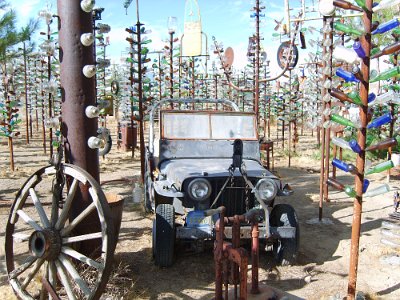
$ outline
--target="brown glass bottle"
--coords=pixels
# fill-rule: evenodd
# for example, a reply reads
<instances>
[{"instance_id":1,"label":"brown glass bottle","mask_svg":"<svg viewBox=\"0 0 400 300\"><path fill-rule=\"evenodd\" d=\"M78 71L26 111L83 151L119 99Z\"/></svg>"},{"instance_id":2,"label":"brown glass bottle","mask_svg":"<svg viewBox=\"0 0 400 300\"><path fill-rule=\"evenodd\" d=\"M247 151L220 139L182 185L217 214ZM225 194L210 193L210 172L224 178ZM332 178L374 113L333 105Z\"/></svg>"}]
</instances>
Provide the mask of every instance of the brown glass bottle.
<instances>
[{"instance_id":1,"label":"brown glass bottle","mask_svg":"<svg viewBox=\"0 0 400 300\"><path fill-rule=\"evenodd\" d=\"M400 42L396 42L392 44L387 46L384 48L379 52L372 56L371 55L371 59L381 57L379 56L387 55L391 54L400 50Z\"/></svg>"},{"instance_id":2,"label":"brown glass bottle","mask_svg":"<svg viewBox=\"0 0 400 300\"><path fill-rule=\"evenodd\" d=\"M344 191L345 187L343 184L336 180L332 178L328 178L327 180L327 184L333 187L338 190L343 191Z\"/></svg>"},{"instance_id":3,"label":"brown glass bottle","mask_svg":"<svg viewBox=\"0 0 400 300\"><path fill-rule=\"evenodd\" d=\"M371 151L387 149L387 148L395 146L399 143L397 141L395 138L390 138L383 140L376 144L370 146L366 148L366 151Z\"/></svg>"},{"instance_id":4,"label":"brown glass bottle","mask_svg":"<svg viewBox=\"0 0 400 300\"><path fill-rule=\"evenodd\" d=\"M330 92L331 96L335 97L336 98L342 102L347 102L356 104L353 100L344 93L341 91L337 89L333 88Z\"/></svg>"},{"instance_id":5,"label":"brown glass bottle","mask_svg":"<svg viewBox=\"0 0 400 300\"><path fill-rule=\"evenodd\" d=\"M334 0L333 2L334 6L344 9L353 10L361 12L363 12L363 9L357 6L356 6L349 2L344 0Z\"/></svg>"}]
</instances>

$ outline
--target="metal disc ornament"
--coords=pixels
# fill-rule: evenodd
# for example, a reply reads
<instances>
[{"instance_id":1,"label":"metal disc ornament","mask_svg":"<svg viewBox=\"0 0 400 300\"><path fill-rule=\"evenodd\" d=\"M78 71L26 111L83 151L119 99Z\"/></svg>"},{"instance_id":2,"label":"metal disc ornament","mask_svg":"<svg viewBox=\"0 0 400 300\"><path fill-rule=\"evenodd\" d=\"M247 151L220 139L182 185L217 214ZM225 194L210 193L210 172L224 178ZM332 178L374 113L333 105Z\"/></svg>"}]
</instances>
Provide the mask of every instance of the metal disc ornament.
<instances>
[{"instance_id":1,"label":"metal disc ornament","mask_svg":"<svg viewBox=\"0 0 400 300\"><path fill-rule=\"evenodd\" d=\"M117 95L119 91L119 85L118 81L115 80L111 82L111 90L112 94Z\"/></svg>"},{"instance_id":2,"label":"metal disc ornament","mask_svg":"<svg viewBox=\"0 0 400 300\"><path fill-rule=\"evenodd\" d=\"M230 47L229 47L225 50L224 55L224 67L231 67L232 64L234 60L234 52L232 48Z\"/></svg>"},{"instance_id":3,"label":"metal disc ornament","mask_svg":"<svg viewBox=\"0 0 400 300\"><path fill-rule=\"evenodd\" d=\"M290 41L284 41L279 47L277 53L277 59L279 67L283 69L285 68L287 60L289 57L289 52L291 45ZM292 45L292 57L291 61L289 65L289 69L292 69L297 65L299 57L298 49L296 45Z\"/></svg>"}]
</instances>

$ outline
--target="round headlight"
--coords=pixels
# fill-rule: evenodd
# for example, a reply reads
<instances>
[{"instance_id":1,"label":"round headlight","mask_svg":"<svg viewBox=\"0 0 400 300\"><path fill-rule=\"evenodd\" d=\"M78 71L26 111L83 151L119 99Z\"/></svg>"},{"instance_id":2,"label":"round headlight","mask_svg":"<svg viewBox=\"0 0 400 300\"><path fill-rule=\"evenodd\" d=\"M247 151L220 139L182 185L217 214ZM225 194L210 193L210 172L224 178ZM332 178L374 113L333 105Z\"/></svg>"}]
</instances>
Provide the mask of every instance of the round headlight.
<instances>
[{"instance_id":1,"label":"round headlight","mask_svg":"<svg viewBox=\"0 0 400 300\"><path fill-rule=\"evenodd\" d=\"M188 188L189 195L193 200L200 201L207 199L210 196L211 192L211 186L208 180L207 180L203 178L197 178L190 182Z\"/></svg>"},{"instance_id":2,"label":"round headlight","mask_svg":"<svg viewBox=\"0 0 400 300\"><path fill-rule=\"evenodd\" d=\"M265 178L258 181L255 187L256 191L257 194L259 198L265 201L269 201L274 199L277 193L277 188L273 181L273 180Z\"/></svg>"}]
</instances>

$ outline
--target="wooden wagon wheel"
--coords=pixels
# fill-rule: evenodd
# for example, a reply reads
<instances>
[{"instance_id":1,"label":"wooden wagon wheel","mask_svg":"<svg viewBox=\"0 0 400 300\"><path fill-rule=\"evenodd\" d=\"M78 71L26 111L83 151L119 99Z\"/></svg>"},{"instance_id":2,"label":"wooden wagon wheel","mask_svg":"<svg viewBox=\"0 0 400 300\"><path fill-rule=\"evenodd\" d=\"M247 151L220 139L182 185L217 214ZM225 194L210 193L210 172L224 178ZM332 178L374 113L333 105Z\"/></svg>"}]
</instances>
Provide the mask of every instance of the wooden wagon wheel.
<instances>
[{"instance_id":1,"label":"wooden wagon wheel","mask_svg":"<svg viewBox=\"0 0 400 300\"><path fill-rule=\"evenodd\" d=\"M67 164L60 164L59 167L49 166L43 168L34 173L25 183L19 191L11 209L6 229L5 244L7 271L10 284L19 298L24 299L98 299L103 291L111 271L114 246L114 242L112 238L113 226L110 210L106 198L99 185L90 174L76 166ZM70 210L75 204L76 195L83 189L88 189L88 206L72 220L70 216ZM100 246L96 255L87 256L80 252L79 246L84 242L92 241L97 238ZM77 235L75 231L77 226L93 227L87 223L89 219L95 221L91 223L101 229L97 232ZM93 217L96 213L99 218Z\"/></svg>"}]
</instances>

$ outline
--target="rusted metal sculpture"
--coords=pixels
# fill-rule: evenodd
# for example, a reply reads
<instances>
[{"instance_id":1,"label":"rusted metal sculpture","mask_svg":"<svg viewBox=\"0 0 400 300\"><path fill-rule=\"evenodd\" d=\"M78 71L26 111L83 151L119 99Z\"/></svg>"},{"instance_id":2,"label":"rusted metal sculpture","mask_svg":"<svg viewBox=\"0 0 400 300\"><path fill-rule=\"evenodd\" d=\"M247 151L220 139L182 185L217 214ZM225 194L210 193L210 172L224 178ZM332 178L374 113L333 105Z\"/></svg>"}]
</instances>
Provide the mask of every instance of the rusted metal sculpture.
<instances>
[{"instance_id":1,"label":"rusted metal sculpture","mask_svg":"<svg viewBox=\"0 0 400 300\"><path fill-rule=\"evenodd\" d=\"M216 238L214 251L215 269L215 300L225 299L229 299L228 292L229 283L234 284L234 299L247 300L247 267L248 261L246 249L240 247L240 224L246 222L251 222L251 235L252 239L251 252L252 267L251 284L251 294L259 294L258 277L259 255L259 242L258 211L252 211L243 215L236 215L232 217L225 217L225 207L219 207L220 213L220 218L217 222L216 227ZM224 235L225 225L232 224L232 242L228 242L224 241ZM237 288L239 284L239 297L237 294Z\"/></svg>"}]
</instances>

